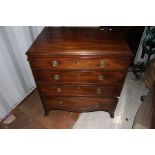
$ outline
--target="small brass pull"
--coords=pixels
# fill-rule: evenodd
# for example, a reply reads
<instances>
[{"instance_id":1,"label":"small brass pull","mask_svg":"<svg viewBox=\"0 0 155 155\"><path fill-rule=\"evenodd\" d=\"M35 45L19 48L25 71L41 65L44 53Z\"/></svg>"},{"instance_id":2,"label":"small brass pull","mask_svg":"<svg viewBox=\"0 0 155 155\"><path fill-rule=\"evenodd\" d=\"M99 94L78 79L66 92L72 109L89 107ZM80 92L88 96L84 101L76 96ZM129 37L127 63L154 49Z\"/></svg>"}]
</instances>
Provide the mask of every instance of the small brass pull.
<instances>
[{"instance_id":1,"label":"small brass pull","mask_svg":"<svg viewBox=\"0 0 155 155\"><path fill-rule=\"evenodd\" d=\"M97 94L101 94L102 92L103 91L99 88L97 88L96 91Z\"/></svg>"},{"instance_id":2,"label":"small brass pull","mask_svg":"<svg viewBox=\"0 0 155 155\"><path fill-rule=\"evenodd\" d=\"M98 78L100 81L104 79L104 76L103 75L99 75Z\"/></svg>"},{"instance_id":3,"label":"small brass pull","mask_svg":"<svg viewBox=\"0 0 155 155\"><path fill-rule=\"evenodd\" d=\"M57 60L53 60L52 62L52 66L55 67L56 67L60 64L59 63Z\"/></svg>"},{"instance_id":4,"label":"small brass pull","mask_svg":"<svg viewBox=\"0 0 155 155\"><path fill-rule=\"evenodd\" d=\"M62 91L61 88L57 88L57 90L56 88L57 92L61 92Z\"/></svg>"},{"instance_id":5,"label":"small brass pull","mask_svg":"<svg viewBox=\"0 0 155 155\"><path fill-rule=\"evenodd\" d=\"M60 79L60 75L55 74L53 77L55 80L59 80Z\"/></svg>"},{"instance_id":6,"label":"small brass pull","mask_svg":"<svg viewBox=\"0 0 155 155\"><path fill-rule=\"evenodd\" d=\"M105 62L106 61L102 60L100 62L100 67L105 67Z\"/></svg>"},{"instance_id":7,"label":"small brass pull","mask_svg":"<svg viewBox=\"0 0 155 155\"><path fill-rule=\"evenodd\" d=\"M61 105L64 103L62 101L58 101L58 104Z\"/></svg>"}]
</instances>

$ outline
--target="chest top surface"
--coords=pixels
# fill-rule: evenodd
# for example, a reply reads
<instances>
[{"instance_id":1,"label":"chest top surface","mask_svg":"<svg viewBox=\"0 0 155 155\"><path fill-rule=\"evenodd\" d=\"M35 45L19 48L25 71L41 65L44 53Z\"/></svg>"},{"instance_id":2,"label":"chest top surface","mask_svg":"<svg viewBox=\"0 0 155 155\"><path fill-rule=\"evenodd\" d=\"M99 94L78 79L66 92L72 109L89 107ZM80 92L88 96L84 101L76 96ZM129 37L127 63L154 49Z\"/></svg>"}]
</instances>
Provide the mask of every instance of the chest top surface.
<instances>
[{"instance_id":1,"label":"chest top surface","mask_svg":"<svg viewBox=\"0 0 155 155\"><path fill-rule=\"evenodd\" d=\"M114 31L114 30L106 32L99 27L46 27L34 42L28 51L28 54L32 55L36 54L53 55L105 55L109 54L118 55L131 56L131 52L127 44L124 39L121 35L119 31Z\"/></svg>"}]
</instances>

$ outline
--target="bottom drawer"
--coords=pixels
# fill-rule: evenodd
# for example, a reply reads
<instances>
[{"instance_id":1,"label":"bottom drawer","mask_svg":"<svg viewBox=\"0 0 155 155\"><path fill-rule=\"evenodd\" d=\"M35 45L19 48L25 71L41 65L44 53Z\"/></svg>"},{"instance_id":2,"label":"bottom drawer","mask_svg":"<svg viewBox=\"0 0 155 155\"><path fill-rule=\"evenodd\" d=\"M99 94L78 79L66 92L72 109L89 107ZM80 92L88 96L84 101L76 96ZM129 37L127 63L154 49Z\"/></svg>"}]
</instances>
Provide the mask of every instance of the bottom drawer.
<instances>
[{"instance_id":1,"label":"bottom drawer","mask_svg":"<svg viewBox=\"0 0 155 155\"><path fill-rule=\"evenodd\" d=\"M64 110L78 112L84 112L100 110L109 111L114 110L116 106L117 100L118 102L117 98L105 98L83 97L56 97L42 96L42 98L44 102L45 105L46 103L46 107L47 107L52 110Z\"/></svg>"}]
</instances>

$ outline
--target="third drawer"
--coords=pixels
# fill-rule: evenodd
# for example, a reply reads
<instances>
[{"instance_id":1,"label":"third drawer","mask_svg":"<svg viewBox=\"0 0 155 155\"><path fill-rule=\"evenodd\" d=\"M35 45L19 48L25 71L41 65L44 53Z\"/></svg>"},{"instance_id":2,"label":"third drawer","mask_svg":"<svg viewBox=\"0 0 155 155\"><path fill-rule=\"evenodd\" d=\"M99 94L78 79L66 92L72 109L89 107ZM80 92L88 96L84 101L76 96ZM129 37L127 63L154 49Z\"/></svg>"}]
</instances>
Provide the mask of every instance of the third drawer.
<instances>
[{"instance_id":1,"label":"third drawer","mask_svg":"<svg viewBox=\"0 0 155 155\"><path fill-rule=\"evenodd\" d=\"M120 94L119 86L117 85L76 85L56 85L45 83L39 83L38 86L40 93L44 95L55 96L119 96Z\"/></svg>"}]
</instances>

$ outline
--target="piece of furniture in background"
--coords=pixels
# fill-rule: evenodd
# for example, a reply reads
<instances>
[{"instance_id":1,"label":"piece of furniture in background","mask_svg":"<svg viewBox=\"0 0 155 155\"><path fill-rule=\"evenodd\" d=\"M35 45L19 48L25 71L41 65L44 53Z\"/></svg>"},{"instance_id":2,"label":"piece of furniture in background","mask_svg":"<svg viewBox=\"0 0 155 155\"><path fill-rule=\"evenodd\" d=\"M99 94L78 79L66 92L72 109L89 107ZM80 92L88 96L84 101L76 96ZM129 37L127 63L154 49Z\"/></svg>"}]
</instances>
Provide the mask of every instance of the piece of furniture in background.
<instances>
[{"instance_id":1,"label":"piece of furniture in background","mask_svg":"<svg viewBox=\"0 0 155 155\"><path fill-rule=\"evenodd\" d=\"M107 28L105 29L102 27L49 27L45 28L41 34L33 44L29 50L27 54L42 101L46 114L51 110L55 110L55 109L72 111L77 112L86 112L90 111L103 110L109 112L111 117L114 117L114 112L117 104L118 98L120 94L132 55L130 50L125 40L121 35L121 30L116 28L116 29Z\"/></svg>"},{"instance_id":2,"label":"piece of furniture in background","mask_svg":"<svg viewBox=\"0 0 155 155\"><path fill-rule=\"evenodd\" d=\"M144 100L139 108L137 112L133 123L133 127L131 128L136 129L151 129L149 128L155 129L155 83L154 83L148 93L145 97Z\"/></svg>"},{"instance_id":3,"label":"piece of furniture in background","mask_svg":"<svg viewBox=\"0 0 155 155\"><path fill-rule=\"evenodd\" d=\"M148 89L149 87L149 91L148 93L144 98L144 100L141 105L136 114L133 125L133 128L155 128L155 58L151 60L148 67L147 68L145 78L145 84Z\"/></svg>"}]
</instances>

